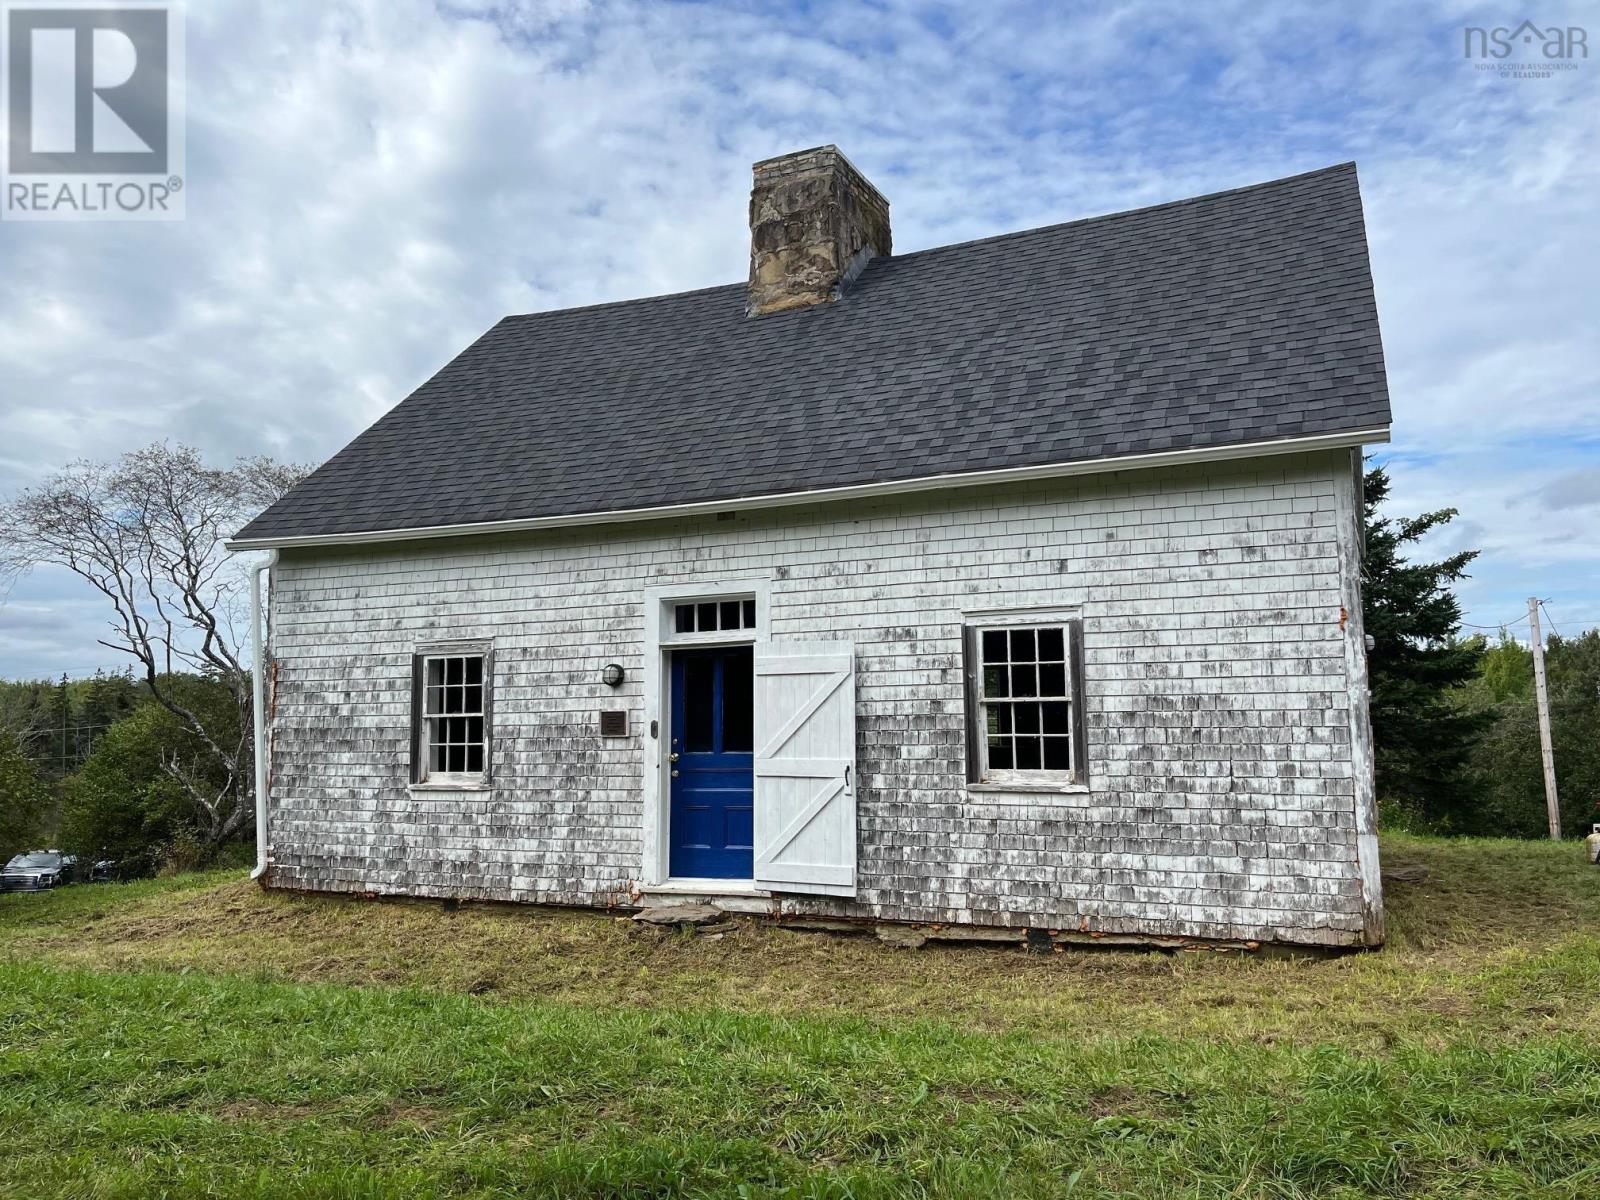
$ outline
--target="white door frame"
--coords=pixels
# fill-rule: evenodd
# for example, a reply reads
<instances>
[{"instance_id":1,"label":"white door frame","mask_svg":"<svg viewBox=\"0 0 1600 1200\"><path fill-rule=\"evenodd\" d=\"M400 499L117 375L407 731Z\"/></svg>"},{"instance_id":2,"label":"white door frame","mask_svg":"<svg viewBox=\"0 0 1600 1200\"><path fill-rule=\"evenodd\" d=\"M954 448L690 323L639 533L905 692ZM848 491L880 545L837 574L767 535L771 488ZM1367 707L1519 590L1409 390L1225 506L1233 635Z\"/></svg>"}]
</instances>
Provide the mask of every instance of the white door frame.
<instances>
[{"instance_id":1,"label":"white door frame","mask_svg":"<svg viewBox=\"0 0 1600 1200\"><path fill-rule=\"evenodd\" d=\"M644 735L641 759L642 811L640 883L647 888L672 883L670 872L670 765L665 752L670 732L670 673L666 668L668 654L676 647L755 645L768 639L771 584L769 579L725 579L645 589L644 597ZM755 629L701 634L678 634L672 618L674 604L685 601L754 599L756 603ZM720 880L715 883L734 890L751 887L750 881Z\"/></svg>"}]
</instances>

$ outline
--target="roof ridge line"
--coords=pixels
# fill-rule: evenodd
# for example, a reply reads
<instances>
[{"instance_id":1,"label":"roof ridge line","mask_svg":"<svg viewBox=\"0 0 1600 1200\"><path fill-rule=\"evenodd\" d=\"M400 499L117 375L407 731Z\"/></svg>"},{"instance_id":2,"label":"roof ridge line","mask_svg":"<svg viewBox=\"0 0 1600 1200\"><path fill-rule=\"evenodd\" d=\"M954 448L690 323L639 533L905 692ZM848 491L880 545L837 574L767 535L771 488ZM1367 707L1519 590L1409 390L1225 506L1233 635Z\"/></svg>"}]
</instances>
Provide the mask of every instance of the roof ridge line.
<instances>
[{"instance_id":1,"label":"roof ridge line","mask_svg":"<svg viewBox=\"0 0 1600 1200\"><path fill-rule=\"evenodd\" d=\"M504 314L496 324L510 321L582 312L662 301L674 300L705 293L745 287L744 280L727 283L698 287L670 293L634 297L555 309L534 310L529 312Z\"/></svg>"},{"instance_id":2,"label":"roof ridge line","mask_svg":"<svg viewBox=\"0 0 1600 1200\"><path fill-rule=\"evenodd\" d=\"M996 234L880 257L884 261L899 261L1094 223L1149 213L1290 184L1316 176L1357 167L1354 159L1287 176L1148 205ZM668 301L745 286L745 281L733 281L667 293L596 302L591 304L503 315L496 324L661 301Z\"/></svg>"},{"instance_id":3,"label":"roof ridge line","mask_svg":"<svg viewBox=\"0 0 1600 1200\"><path fill-rule=\"evenodd\" d=\"M1276 187L1343 170L1357 168L1354 159L1287 176L1133 208L1087 216L1021 230L1009 231L888 256L890 260L900 260L957 249L1104 221L1139 215Z\"/></svg>"}]
</instances>

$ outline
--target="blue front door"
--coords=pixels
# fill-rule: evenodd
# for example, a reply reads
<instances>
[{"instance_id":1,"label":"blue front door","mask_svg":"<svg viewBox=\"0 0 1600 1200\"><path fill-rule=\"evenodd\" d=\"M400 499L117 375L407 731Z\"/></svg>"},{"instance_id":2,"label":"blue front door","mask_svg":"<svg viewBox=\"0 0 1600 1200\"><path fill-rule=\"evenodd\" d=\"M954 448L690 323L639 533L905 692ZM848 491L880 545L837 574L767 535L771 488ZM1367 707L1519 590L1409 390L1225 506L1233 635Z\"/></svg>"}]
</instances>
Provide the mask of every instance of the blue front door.
<instances>
[{"instance_id":1,"label":"blue front door","mask_svg":"<svg viewBox=\"0 0 1600 1200\"><path fill-rule=\"evenodd\" d=\"M676 650L672 652L670 870L676 878L753 878L753 652L750 646Z\"/></svg>"}]
</instances>

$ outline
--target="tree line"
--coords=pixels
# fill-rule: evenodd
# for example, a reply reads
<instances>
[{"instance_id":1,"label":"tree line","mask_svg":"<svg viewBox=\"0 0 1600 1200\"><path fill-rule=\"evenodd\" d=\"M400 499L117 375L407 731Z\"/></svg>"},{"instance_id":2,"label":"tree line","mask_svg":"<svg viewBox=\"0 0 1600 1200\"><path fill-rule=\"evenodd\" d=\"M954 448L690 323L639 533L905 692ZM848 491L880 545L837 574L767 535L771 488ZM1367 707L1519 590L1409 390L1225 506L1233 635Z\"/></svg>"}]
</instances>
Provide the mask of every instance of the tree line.
<instances>
[{"instance_id":1,"label":"tree line","mask_svg":"<svg viewBox=\"0 0 1600 1200\"><path fill-rule=\"evenodd\" d=\"M1531 650L1502 629L1493 641L1479 633L1463 637L1462 612L1454 590L1478 552L1461 551L1433 563L1413 558L1417 542L1458 515L1453 507L1408 518L1386 513L1390 481L1384 468L1368 469L1364 487L1366 507L1363 613L1367 633L1374 639L1368 670L1382 824L1428 832L1481 836L1542 837L1548 830ZM1589 630L1568 639L1552 633L1545 642L1548 686L1563 832L1580 837L1600 818L1600 630Z\"/></svg>"},{"instance_id":2,"label":"tree line","mask_svg":"<svg viewBox=\"0 0 1600 1200\"><path fill-rule=\"evenodd\" d=\"M0 860L47 841L88 859L113 858L130 874L211 862L253 836L253 748L245 567L222 550L221 542L305 474L306 468L255 457L214 469L193 449L156 444L107 464L77 463L0 507L0 571L15 574L48 562L71 570L101 594L109 621L101 644L129 659L127 670L82 680L0 682ZM1464 550L1434 563L1418 560L1418 542L1456 516L1453 508L1406 518L1388 513L1389 478L1381 467L1367 471L1363 595L1381 819L1386 826L1455 834L1541 837L1546 815L1529 650L1511 637L1464 636L1456 585L1476 554ZM1564 829L1580 836L1600 813L1600 630L1549 638L1547 660Z\"/></svg>"}]
</instances>

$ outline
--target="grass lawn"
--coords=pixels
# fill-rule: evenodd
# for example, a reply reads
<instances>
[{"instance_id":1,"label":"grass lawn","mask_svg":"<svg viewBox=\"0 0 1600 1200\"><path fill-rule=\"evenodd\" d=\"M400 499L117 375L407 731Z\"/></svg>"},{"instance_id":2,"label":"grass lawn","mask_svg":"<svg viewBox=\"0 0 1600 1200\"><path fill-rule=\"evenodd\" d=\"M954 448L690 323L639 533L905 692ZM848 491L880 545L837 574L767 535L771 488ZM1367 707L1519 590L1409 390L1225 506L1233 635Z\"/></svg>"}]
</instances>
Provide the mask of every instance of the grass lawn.
<instances>
[{"instance_id":1,"label":"grass lawn","mask_svg":"<svg viewBox=\"0 0 1600 1200\"><path fill-rule=\"evenodd\" d=\"M912 951L748 923L722 938L647 934L604 913L323 899L264 893L232 872L0 899L0 1194L30 1196L1276 1196L1600 1196L1600 870L1584 866L1575 845L1387 839L1385 867L1423 866L1426 879L1387 887L1391 945L1379 954L1285 961L1208 954L1082 952L1037 956L991 946Z\"/></svg>"}]
</instances>

